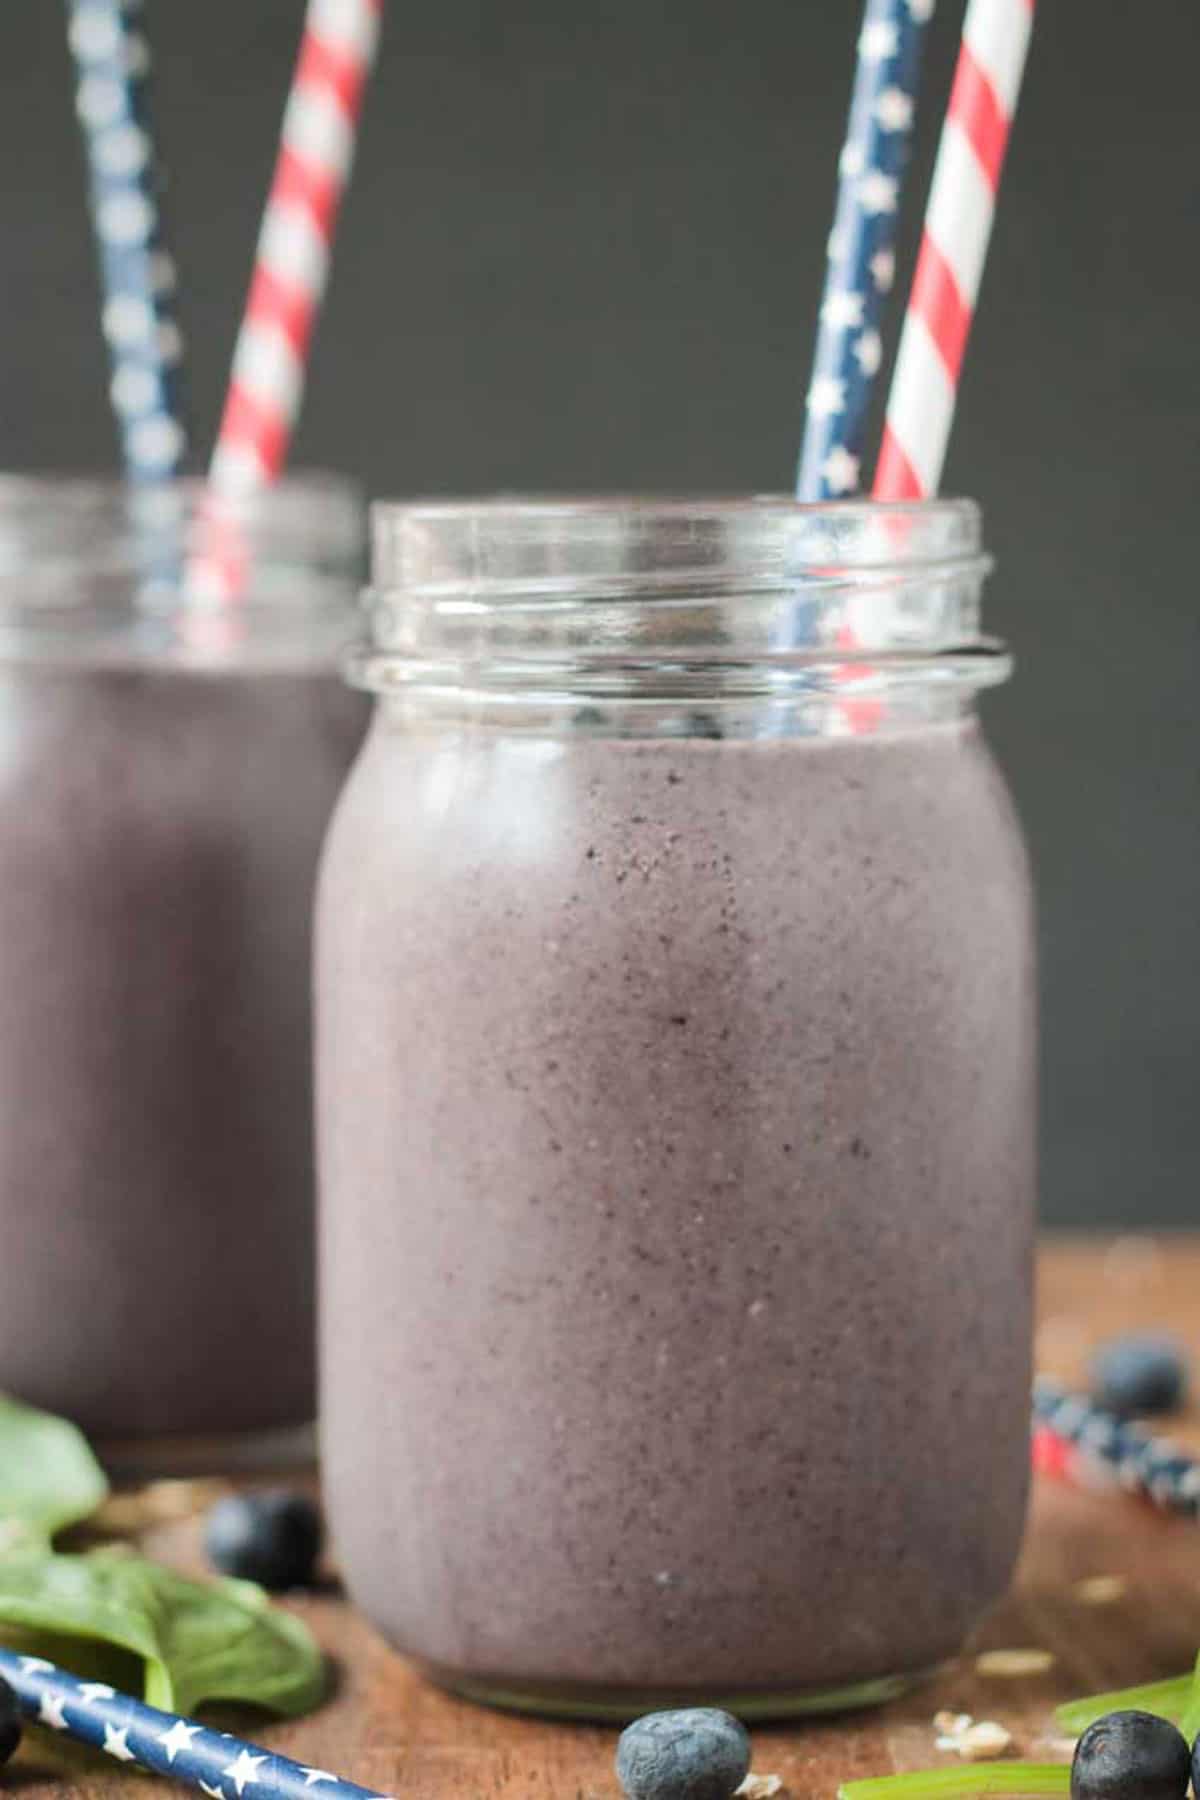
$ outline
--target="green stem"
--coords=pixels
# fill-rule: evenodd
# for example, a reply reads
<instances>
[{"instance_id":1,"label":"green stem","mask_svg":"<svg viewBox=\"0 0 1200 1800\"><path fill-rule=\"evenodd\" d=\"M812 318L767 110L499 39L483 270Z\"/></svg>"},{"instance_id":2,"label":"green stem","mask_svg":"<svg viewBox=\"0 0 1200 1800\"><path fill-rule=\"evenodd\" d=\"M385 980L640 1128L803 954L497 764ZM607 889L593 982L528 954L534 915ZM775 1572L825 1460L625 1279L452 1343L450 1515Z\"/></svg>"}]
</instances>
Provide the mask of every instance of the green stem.
<instances>
[{"instance_id":1,"label":"green stem","mask_svg":"<svg viewBox=\"0 0 1200 1800\"><path fill-rule=\"evenodd\" d=\"M1055 1718L1067 1734L1076 1735L1106 1713L1118 1710L1143 1710L1177 1721L1192 1710L1196 1678L1193 1673L1150 1684L1100 1693L1066 1703L1056 1708Z\"/></svg>"},{"instance_id":2,"label":"green stem","mask_svg":"<svg viewBox=\"0 0 1200 1800\"><path fill-rule=\"evenodd\" d=\"M840 1784L837 1800L973 1800L980 1795L1031 1796L1065 1796L1070 1792L1070 1769L1066 1763L1032 1763L996 1761L945 1767L887 1777L863 1779Z\"/></svg>"}]
</instances>

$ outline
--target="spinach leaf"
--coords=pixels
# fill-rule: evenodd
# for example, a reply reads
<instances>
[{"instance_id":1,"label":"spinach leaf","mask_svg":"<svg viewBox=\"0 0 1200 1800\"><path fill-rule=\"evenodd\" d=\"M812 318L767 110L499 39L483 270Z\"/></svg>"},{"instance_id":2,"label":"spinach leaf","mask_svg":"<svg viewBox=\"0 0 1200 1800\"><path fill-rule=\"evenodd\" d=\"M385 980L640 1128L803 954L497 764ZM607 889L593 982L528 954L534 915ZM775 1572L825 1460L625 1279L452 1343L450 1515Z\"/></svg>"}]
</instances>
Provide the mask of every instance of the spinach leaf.
<instances>
[{"instance_id":1,"label":"spinach leaf","mask_svg":"<svg viewBox=\"0 0 1200 1800\"><path fill-rule=\"evenodd\" d=\"M1178 1722L1180 1730L1189 1743L1193 1743L1200 1732L1200 1655L1198 1655L1192 1677L1186 1704L1183 1708Z\"/></svg>"},{"instance_id":2,"label":"spinach leaf","mask_svg":"<svg viewBox=\"0 0 1200 1800\"><path fill-rule=\"evenodd\" d=\"M1067 1800L1070 1790L1070 1768L1068 1764L1041 1764L1014 1761L1008 1762L980 1762L961 1767L947 1767L840 1783L837 1800L976 1800L985 1795L1013 1797L1052 1796Z\"/></svg>"},{"instance_id":3,"label":"spinach leaf","mask_svg":"<svg viewBox=\"0 0 1200 1800\"><path fill-rule=\"evenodd\" d=\"M1091 1724L1110 1711L1138 1710L1146 1711L1179 1723L1188 1709L1190 1698L1200 1678L1200 1657L1196 1672L1119 1690L1108 1690L1063 1703L1055 1708L1055 1718L1066 1735L1079 1735Z\"/></svg>"},{"instance_id":4,"label":"spinach leaf","mask_svg":"<svg viewBox=\"0 0 1200 1800\"><path fill-rule=\"evenodd\" d=\"M30 1548L30 1539L47 1541L58 1530L88 1517L106 1497L109 1484L81 1432L68 1422L25 1405L5 1395L0 1395L0 1552Z\"/></svg>"},{"instance_id":5,"label":"spinach leaf","mask_svg":"<svg viewBox=\"0 0 1200 1800\"><path fill-rule=\"evenodd\" d=\"M15 1627L25 1648L33 1634L98 1641L138 1658L144 1667L143 1692L146 1702L169 1711L191 1712L203 1701L221 1700L256 1704L290 1716L316 1705L323 1688L323 1660L314 1639L300 1619L272 1604L265 1593L252 1583L227 1579L199 1582L122 1550L105 1549L84 1555L20 1554L0 1558L0 1635Z\"/></svg>"}]
</instances>

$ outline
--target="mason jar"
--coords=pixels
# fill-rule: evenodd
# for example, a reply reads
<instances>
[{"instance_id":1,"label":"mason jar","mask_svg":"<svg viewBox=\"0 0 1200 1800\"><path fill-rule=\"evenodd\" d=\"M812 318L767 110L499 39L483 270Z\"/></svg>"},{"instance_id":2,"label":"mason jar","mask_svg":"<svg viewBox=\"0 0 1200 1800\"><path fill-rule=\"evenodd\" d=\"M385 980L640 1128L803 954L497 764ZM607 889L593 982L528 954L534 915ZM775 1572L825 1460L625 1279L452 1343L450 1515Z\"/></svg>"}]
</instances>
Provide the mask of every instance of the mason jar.
<instances>
[{"instance_id":1,"label":"mason jar","mask_svg":"<svg viewBox=\"0 0 1200 1800\"><path fill-rule=\"evenodd\" d=\"M316 993L324 1459L332 1524L352 1594L393 1643L458 1693L529 1710L618 1717L673 1703L725 1703L744 1715L777 1715L881 1700L949 1655L1009 1580L1021 1530L1029 1464L1031 1223L1034 1183L1034 980L1027 859L1009 797L975 720L976 695L1008 674L1006 650L979 630L984 558L975 506L628 501L378 507L368 637L351 674L375 699L374 721L331 824L320 881Z\"/></svg>"},{"instance_id":2,"label":"mason jar","mask_svg":"<svg viewBox=\"0 0 1200 1800\"><path fill-rule=\"evenodd\" d=\"M321 834L365 722L365 704L338 676L361 577L364 517L355 491L334 478L299 478L257 498L217 505L199 486L132 494L97 482L0 478L0 1349L0 1388L72 1418L102 1439L241 1434L302 1423L314 1413L309 957L312 892Z\"/></svg>"}]
</instances>

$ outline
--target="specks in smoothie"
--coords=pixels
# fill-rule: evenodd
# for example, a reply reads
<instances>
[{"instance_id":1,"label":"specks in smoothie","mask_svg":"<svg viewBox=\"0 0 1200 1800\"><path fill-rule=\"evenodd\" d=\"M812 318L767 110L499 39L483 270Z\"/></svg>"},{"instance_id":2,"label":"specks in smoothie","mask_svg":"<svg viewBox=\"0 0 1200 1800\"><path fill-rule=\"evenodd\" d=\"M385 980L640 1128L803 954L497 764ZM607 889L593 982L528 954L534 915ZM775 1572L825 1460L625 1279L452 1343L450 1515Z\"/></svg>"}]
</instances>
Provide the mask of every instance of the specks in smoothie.
<instances>
[{"instance_id":1,"label":"specks in smoothie","mask_svg":"<svg viewBox=\"0 0 1200 1800\"><path fill-rule=\"evenodd\" d=\"M689 1015L685 1013L673 1014L668 1016L671 1024L680 1027L686 1027L689 1019Z\"/></svg>"},{"instance_id":2,"label":"specks in smoothie","mask_svg":"<svg viewBox=\"0 0 1200 1800\"><path fill-rule=\"evenodd\" d=\"M850 1140L849 1151L851 1156L864 1160L870 1160L872 1152L869 1146L862 1137L856 1135Z\"/></svg>"}]
</instances>

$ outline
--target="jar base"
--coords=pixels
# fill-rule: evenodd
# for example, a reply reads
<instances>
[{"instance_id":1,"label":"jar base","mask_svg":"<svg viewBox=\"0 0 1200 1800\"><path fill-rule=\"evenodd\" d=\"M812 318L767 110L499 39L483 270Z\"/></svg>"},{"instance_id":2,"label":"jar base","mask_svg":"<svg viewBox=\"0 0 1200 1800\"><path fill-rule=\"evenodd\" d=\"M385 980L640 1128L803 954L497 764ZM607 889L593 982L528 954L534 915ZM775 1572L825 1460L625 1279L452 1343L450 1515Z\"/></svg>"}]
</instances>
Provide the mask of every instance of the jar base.
<instances>
[{"instance_id":1,"label":"jar base","mask_svg":"<svg viewBox=\"0 0 1200 1800\"><path fill-rule=\"evenodd\" d=\"M617 1723L625 1723L650 1711L693 1706L719 1707L744 1720L761 1722L868 1709L891 1701L930 1680L936 1673L936 1665L918 1670L808 1688L787 1685L770 1689L715 1685L692 1688L629 1688L567 1682L491 1680L421 1662L417 1666L429 1680L458 1697L495 1709L552 1719Z\"/></svg>"}]
</instances>

